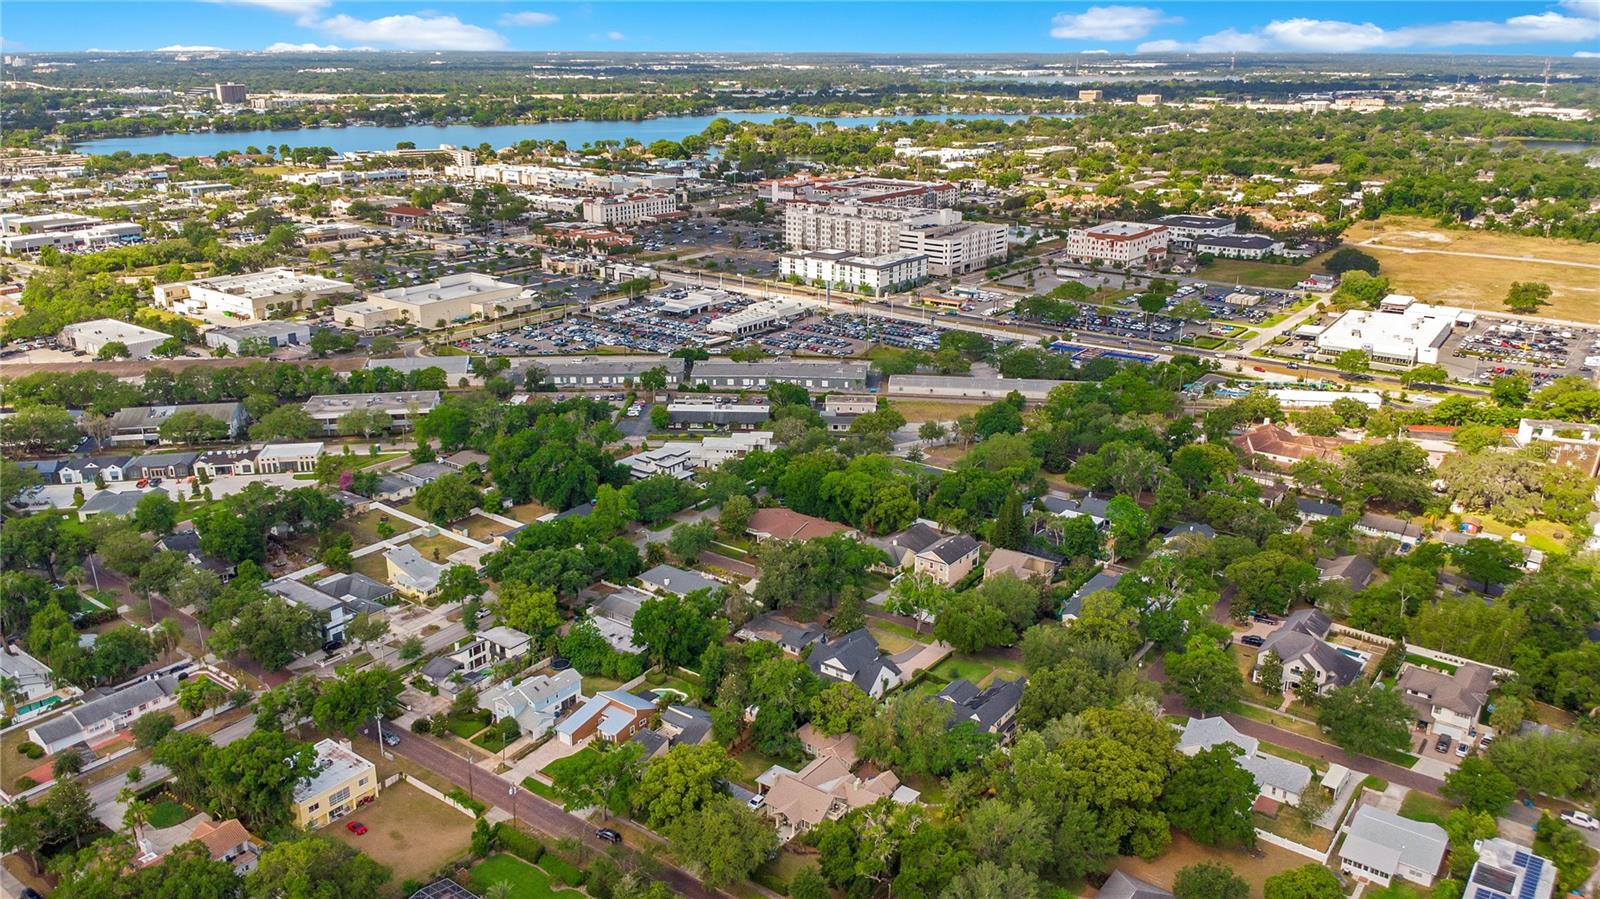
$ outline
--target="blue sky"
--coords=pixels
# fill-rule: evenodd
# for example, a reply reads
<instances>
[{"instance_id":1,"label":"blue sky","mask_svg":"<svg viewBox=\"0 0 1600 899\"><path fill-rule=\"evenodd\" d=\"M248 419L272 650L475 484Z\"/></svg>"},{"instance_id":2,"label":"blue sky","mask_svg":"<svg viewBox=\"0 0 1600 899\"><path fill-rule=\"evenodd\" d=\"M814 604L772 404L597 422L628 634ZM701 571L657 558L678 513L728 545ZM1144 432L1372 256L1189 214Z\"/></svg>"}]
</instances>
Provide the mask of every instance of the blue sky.
<instances>
[{"instance_id":1,"label":"blue sky","mask_svg":"<svg viewBox=\"0 0 1600 899\"><path fill-rule=\"evenodd\" d=\"M187 2L139 2L135 0L6 0L0 38L6 51L121 50L212 47L234 50L296 49L769 51L952 52L1388 52L1467 52L1600 57L1600 0L1551 0L1547 2L1168 2L1148 0L1126 3L963 2L708 2L414 2L326 0L191 0Z\"/></svg>"}]
</instances>

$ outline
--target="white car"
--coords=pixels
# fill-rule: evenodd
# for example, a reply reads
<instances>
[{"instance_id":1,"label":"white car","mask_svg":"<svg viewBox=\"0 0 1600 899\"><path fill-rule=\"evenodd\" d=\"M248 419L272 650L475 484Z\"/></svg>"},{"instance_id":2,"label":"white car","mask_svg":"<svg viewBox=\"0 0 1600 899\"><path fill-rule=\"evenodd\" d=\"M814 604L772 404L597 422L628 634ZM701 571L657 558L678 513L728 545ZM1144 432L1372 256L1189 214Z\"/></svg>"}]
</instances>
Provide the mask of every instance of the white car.
<instances>
[{"instance_id":1,"label":"white car","mask_svg":"<svg viewBox=\"0 0 1600 899\"><path fill-rule=\"evenodd\" d=\"M1573 810L1561 814L1560 818L1568 824L1590 830L1600 830L1600 819L1583 811Z\"/></svg>"}]
</instances>

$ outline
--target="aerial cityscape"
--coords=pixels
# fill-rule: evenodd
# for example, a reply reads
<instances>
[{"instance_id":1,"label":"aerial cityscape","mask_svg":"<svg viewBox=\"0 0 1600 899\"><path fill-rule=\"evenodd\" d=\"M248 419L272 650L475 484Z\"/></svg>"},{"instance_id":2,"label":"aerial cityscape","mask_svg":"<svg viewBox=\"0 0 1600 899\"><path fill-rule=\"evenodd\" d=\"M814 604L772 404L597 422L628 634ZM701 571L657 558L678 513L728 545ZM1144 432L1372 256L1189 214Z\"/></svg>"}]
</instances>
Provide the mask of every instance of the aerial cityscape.
<instances>
[{"instance_id":1,"label":"aerial cityscape","mask_svg":"<svg viewBox=\"0 0 1600 899\"><path fill-rule=\"evenodd\" d=\"M5 1L0 48L0 897L46 899L1600 899L1600 0L1471 3L1037 2L455 2L431 6L397 0Z\"/></svg>"}]
</instances>

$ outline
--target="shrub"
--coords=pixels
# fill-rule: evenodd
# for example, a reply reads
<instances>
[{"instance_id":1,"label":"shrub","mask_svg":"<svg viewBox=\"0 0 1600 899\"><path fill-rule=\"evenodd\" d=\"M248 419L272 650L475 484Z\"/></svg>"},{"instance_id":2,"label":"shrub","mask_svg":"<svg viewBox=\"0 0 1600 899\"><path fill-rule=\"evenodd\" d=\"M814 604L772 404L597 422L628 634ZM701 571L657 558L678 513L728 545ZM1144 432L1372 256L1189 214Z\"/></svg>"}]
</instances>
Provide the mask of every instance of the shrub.
<instances>
[{"instance_id":1,"label":"shrub","mask_svg":"<svg viewBox=\"0 0 1600 899\"><path fill-rule=\"evenodd\" d=\"M499 837L501 847L531 864L538 864L545 851L541 842L525 832L512 827L501 826Z\"/></svg>"},{"instance_id":2,"label":"shrub","mask_svg":"<svg viewBox=\"0 0 1600 899\"><path fill-rule=\"evenodd\" d=\"M44 758L45 753L42 747L30 741L25 741L17 746L17 752L25 756L30 759L36 760Z\"/></svg>"},{"instance_id":3,"label":"shrub","mask_svg":"<svg viewBox=\"0 0 1600 899\"><path fill-rule=\"evenodd\" d=\"M418 734L428 734L431 730L431 720L426 717L418 717L412 722L411 727L412 732Z\"/></svg>"},{"instance_id":4,"label":"shrub","mask_svg":"<svg viewBox=\"0 0 1600 899\"><path fill-rule=\"evenodd\" d=\"M21 776L14 782L15 791L20 792L24 792L37 786L38 782L30 777L26 776Z\"/></svg>"},{"instance_id":5,"label":"shrub","mask_svg":"<svg viewBox=\"0 0 1600 899\"><path fill-rule=\"evenodd\" d=\"M584 881L585 872L564 860L552 854L546 854L539 863L540 867L570 887L580 887Z\"/></svg>"},{"instance_id":6,"label":"shrub","mask_svg":"<svg viewBox=\"0 0 1600 899\"><path fill-rule=\"evenodd\" d=\"M485 804L469 796L465 790L458 787L446 793L447 797L461 806L470 810L477 816L482 816L488 808Z\"/></svg>"}]
</instances>

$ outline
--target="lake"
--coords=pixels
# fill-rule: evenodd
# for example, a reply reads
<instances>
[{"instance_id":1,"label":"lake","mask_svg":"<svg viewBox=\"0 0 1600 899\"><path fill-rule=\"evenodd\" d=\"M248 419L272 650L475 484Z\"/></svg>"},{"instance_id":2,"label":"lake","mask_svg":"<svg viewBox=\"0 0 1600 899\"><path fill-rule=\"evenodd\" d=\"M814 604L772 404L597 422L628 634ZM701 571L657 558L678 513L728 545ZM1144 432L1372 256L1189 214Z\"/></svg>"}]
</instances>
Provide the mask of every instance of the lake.
<instances>
[{"instance_id":1,"label":"lake","mask_svg":"<svg viewBox=\"0 0 1600 899\"><path fill-rule=\"evenodd\" d=\"M223 149L242 150L249 146L330 147L337 152L387 150L406 140L423 149L446 144L473 148L486 141L499 149L526 140L565 140L569 148L577 149L590 142L634 138L645 144L661 139L676 140L701 132L718 117L764 124L785 116L812 124L829 121L845 128L887 121L996 119L1011 122L1030 117L1018 114L972 114L820 117L761 111L687 116L665 116L636 121L564 121L492 126L456 125L364 126L224 132L179 133L91 140L75 145L78 152L106 155L123 151L138 154L168 153L177 156L209 155ZM1051 114L1057 118L1074 118L1067 114Z\"/></svg>"}]
</instances>

